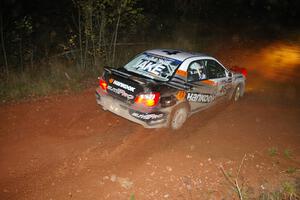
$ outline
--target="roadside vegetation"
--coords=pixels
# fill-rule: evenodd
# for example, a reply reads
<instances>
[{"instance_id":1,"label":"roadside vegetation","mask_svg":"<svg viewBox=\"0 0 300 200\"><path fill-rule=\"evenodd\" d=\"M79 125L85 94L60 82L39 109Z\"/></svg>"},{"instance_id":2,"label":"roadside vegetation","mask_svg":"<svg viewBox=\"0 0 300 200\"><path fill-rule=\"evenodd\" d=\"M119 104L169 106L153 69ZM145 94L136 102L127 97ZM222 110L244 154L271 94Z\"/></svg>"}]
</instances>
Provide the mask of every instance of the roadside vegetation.
<instances>
[{"instance_id":1,"label":"roadside vegetation","mask_svg":"<svg viewBox=\"0 0 300 200\"><path fill-rule=\"evenodd\" d=\"M286 174L285 180L280 183L273 189L266 188L262 185L258 188L251 189L250 185L247 182L247 173L242 179L241 174L242 168L245 168L244 162L247 156L246 153L240 163L237 169L237 173L232 174L231 171L226 171L224 167L221 164L220 169L226 181L229 185L229 187L235 195L239 200L255 199L264 200L296 200L300 199L300 190L299 192L300 182L295 173L297 169L293 167L290 167L286 170L282 172ZM273 147L268 149L268 154L273 157L278 155L277 148ZM278 159L280 158L275 158Z\"/></svg>"},{"instance_id":2,"label":"roadside vegetation","mask_svg":"<svg viewBox=\"0 0 300 200\"><path fill-rule=\"evenodd\" d=\"M128 44L127 40L133 35L137 33L138 28L144 20L142 13L142 9L136 4L136 0L116 1L107 1L93 0L89 1L77 0L73 0L71 4L64 3L67 8L64 11L68 13L62 16L44 16L41 22L38 18L27 15L16 18L8 18L1 13L1 21L0 28L1 38L0 77L1 81L0 86L0 100L3 102L13 100L18 100L27 97L43 96L48 94L69 91L78 91L85 87L87 83L90 79L96 80L102 69L106 65L115 66L124 60L124 57L131 56L129 51L119 51L117 56L118 47L122 46L124 48ZM62 24L56 22L64 16L66 21ZM67 17L68 14L72 17Z\"/></svg>"},{"instance_id":3,"label":"roadside vegetation","mask_svg":"<svg viewBox=\"0 0 300 200\"><path fill-rule=\"evenodd\" d=\"M275 1L264 1L262 5L254 3L250 5L242 4L238 1L230 3L226 2L216 6L214 1L196 1L192 3L177 1L169 1L159 2L154 5L152 1L128 0L87 0L57 1L33 5L33 9L18 10L19 7L25 7L22 2L4 2L0 9L0 41L1 45L0 62L0 101L3 102L31 97L42 96L54 93L80 90L86 87L89 80L95 85L97 76L101 73L103 66L120 66L137 53L149 48L173 48L212 53L224 48L228 49L230 44L237 47L246 43L253 48L262 43L255 42L257 38L267 40L276 39L292 27L294 18L290 14L289 3L283 10L280 3ZM267 25L263 22L257 24L257 20L261 21L260 13L265 14L264 9L268 8L268 15L263 18L270 21ZM224 15L223 10L228 7L236 9ZM285 17L291 21L281 23L282 17ZM298 37L297 30L291 33ZM214 14L222 12L223 16ZM279 7L281 12L276 12ZM257 11L256 15L252 14Z\"/></svg>"}]
</instances>

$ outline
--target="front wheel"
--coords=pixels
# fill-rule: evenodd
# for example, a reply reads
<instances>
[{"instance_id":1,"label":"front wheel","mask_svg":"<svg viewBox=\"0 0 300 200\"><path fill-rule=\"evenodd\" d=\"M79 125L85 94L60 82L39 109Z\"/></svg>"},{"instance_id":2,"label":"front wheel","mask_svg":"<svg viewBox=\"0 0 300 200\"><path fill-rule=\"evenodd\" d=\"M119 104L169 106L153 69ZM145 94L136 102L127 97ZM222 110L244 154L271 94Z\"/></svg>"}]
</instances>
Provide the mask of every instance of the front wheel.
<instances>
[{"instance_id":1,"label":"front wheel","mask_svg":"<svg viewBox=\"0 0 300 200\"><path fill-rule=\"evenodd\" d=\"M186 106L182 105L183 106L179 106L174 109L171 114L170 124L169 124L171 129L176 130L180 129L182 127L186 120L188 116L188 110Z\"/></svg>"},{"instance_id":2,"label":"front wheel","mask_svg":"<svg viewBox=\"0 0 300 200\"><path fill-rule=\"evenodd\" d=\"M242 92L241 94L242 90L240 83L236 88L234 92L232 97L232 101L236 102L237 101L240 99Z\"/></svg>"}]
</instances>

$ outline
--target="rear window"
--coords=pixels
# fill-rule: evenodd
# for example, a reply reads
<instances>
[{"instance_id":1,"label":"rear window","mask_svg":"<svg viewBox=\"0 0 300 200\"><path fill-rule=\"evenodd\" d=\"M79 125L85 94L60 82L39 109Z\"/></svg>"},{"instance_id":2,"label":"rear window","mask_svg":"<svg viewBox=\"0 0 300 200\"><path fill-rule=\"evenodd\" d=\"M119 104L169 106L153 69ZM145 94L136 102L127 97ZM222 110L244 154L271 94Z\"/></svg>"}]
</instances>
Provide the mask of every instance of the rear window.
<instances>
[{"instance_id":1,"label":"rear window","mask_svg":"<svg viewBox=\"0 0 300 200\"><path fill-rule=\"evenodd\" d=\"M127 64L123 67L128 71L133 72L137 74L145 76L152 79L163 81L168 81L173 74L174 72L182 62L178 60L161 56L153 54L145 53L139 55L132 60Z\"/></svg>"}]
</instances>

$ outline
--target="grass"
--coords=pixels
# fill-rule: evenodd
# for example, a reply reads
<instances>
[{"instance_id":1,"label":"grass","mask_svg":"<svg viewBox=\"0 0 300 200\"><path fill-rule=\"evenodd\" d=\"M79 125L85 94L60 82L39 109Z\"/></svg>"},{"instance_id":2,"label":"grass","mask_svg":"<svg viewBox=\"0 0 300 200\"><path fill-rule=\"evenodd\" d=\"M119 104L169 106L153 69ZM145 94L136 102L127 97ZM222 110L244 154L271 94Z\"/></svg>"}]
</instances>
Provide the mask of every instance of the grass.
<instances>
[{"instance_id":1,"label":"grass","mask_svg":"<svg viewBox=\"0 0 300 200\"><path fill-rule=\"evenodd\" d=\"M298 185L294 182L290 181L285 181L281 183L278 190L272 191L271 192L266 190L266 191L261 192L254 198L250 195L254 195L249 193L248 188L244 181L243 182L240 178L240 173L241 169L243 166L246 155L247 154L245 154L237 170L236 176L231 173L226 172L222 165L221 165L220 169L226 180L229 184L230 185L232 190L236 195L236 197L240 200L252 199L267 200L298 200L300 199L299 194L299 182ZM270 156L274 156L278 155L278 151L277 148L273 147L269 149L268 150ZM292 174L296 172L298 169L294 167L289 167L285 172L288 174Z\"/></svg>"},{"instance_id":2,"label":"grass","mask_svg":"<svg viewBox=\"0 0 300 200\"><path fill-rule=\"evenodd\" d=\"M299 200L299 191L297 191L297 186L294 182L288 181L284 181L279 188L273 191L264 191L257 195L259 196L252 199L265 200Z\"/></svg>"},{"instance_id":3,"label":"grass","mask_svg":"<svg viewBox=\"0 0 300 200\"><path fill-rule=\"evenodd\" d=\"M289 182L287 181L283 183L282 186L282 192L284 197L290 199L295 199L299 197L297 193L297 188L295 183Z\"/></svg>"},{"instance_id":4,"label":"grass","mask_svg":"<svg viewBox=\"0 0 300 200\"><path fill-rule=\"evenodd\" d=\"M284 182L283 182L281 186L278 190L269 192L264 192L260 194L258 199L261 200L299 200L299 195L298 193L296 184L294 182L286 181Z\"/></svg>"},{"instance_id":5,"label":"grass","mask_svg":"<svg viewBox=\"0 0 300 200\"><path fill-rule=\"evenodd\" d=\"M269 156L273 157L278 155L278 151L277 147L272 147L268 149L268 152Z\"/></svg>"},{"instance_id":6,"label":"grass","mask_svg":"<svg viewBox=\"0 0 300 200\"><path fill-rule=\"evenodd\" d=\"M298 169L294 167L289 167L285 172L288 174L295 174L293 173L297 172Z\"/></svg>"},{"instance_id":7,"label":"grass","mask_svg":"<svg viewBox=\"0 0 300 200\"><path fill-rule=\"evenodd\" d=\"M133 194L130 195L130 200L135 200L135 195Z\"/></svg>"},{"instance_id":8,"label":"grass","mask_svg":"<svg viewBox=\"0 0 300 200\"><path fill-rule=\"evenodd\" d=\"M106 65L104 60L96 66L92 66L88 63L86 68L83 69L75 63L76 57L72 59L58 58L51 58L46 62L35 63L34 68L30 70L28 66L24 72L10 70L8 78L3 76L5 75L0 73L0 102L17 101L28 98L33 98L48 95L66 92L75 92L80 91L93 83L97 84L97 77L101 75L103 67ZM117 58L113 67L121 66L128 62L133 56L142 51L148 47L142 46L133 46L129 48L120 47L118 51Z\"/></svg>"},{"instance_id":9,"label":"grass","mask_svg":"<svg viewBox=\"0 0 300 200\"><path fill-rule=\"evenodd\" d=\"M95 68L82 71L72 65L68 65L58 61L50 64L46 66L42 66L35 70L30 70L22 72L10 72L9 79L5 80L1 80L0 85L0 102L17 101L22 99L39 97L47 95L52 94L62 93L67 91L71 91L75 92L80 91L85 88L89 79L95 80L95 85L97 80L97 76L100 75L100 70Z\"/></svg>"},{"instance_id":10,"label":"grass","mask_svg":"<svg viewBox=\"0 0 300 200\"><path fill-rule=\"evenodd\" d=\"M284 155L286 158L291 159L292 157L292 150L288 149L285 149L284 151Z\"/></svg>"}]
</instances>

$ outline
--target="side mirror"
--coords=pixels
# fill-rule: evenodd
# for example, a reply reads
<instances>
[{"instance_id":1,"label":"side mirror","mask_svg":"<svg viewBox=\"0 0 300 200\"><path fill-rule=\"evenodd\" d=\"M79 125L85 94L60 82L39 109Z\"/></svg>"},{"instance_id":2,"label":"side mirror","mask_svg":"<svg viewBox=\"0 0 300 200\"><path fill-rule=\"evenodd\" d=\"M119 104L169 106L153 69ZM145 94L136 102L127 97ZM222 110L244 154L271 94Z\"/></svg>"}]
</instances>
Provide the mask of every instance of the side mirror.
<instances>
[{"instance_id":1,"label":"side mirror","mask_svg":"<svg viewBox=\"0 0 300 200\"><path fill-rule=\"evenodd\" d=\"M228 77L232 77L232 75L233 77L232 72L228 72Z\"/></svg>"}]
</instances>

